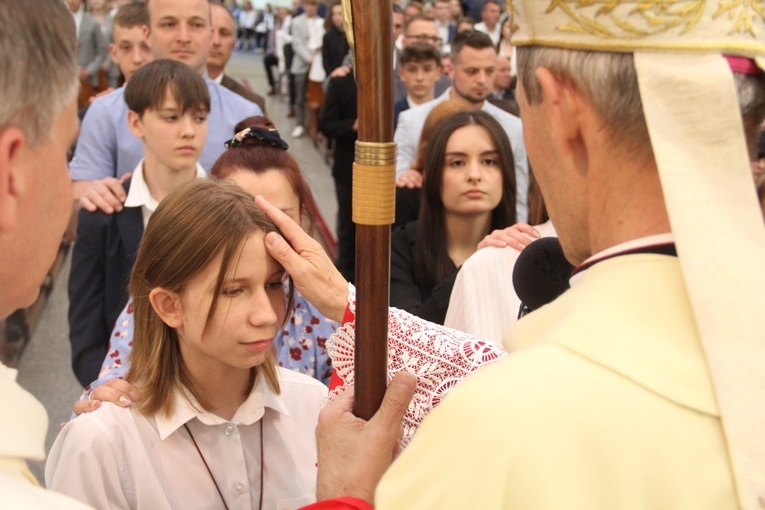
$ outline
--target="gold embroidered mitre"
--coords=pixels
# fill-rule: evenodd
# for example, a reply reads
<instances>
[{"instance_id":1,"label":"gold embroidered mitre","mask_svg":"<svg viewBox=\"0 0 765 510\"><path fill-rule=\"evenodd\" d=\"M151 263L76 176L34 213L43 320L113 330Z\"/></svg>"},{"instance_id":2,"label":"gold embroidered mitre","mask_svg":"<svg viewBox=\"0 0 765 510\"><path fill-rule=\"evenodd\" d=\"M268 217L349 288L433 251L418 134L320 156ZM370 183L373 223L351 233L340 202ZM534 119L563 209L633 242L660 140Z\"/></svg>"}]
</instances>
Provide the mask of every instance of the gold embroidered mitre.
<instances>
[{"instance_id":1,"label":"gold embroidered mitre","mask_svg":"<svg viewBox=\"0 0 765 510\"><path fill-rule=\"evenodd\" d=\"M514 46L537 45L567 49L633 53L643 108L684 277L714 385L740 505L745 509L765 508L765 355L765 272L761 263L765 253L765 229L755 191L733 75L724 55L753 58L761 70L765 68L765 0L508 0L507 8L512 24Z\"/></svg>"},{"instance_id":2,"label":"gold embroidered mitre","mask_svg":"<svg viewBox=\"0 0 765 510\"><path fill-rule=\"evenodd\" d=\"M630 1L608 0L508 0L507 9L513 23L513 44L518 46L532 44L577 49L608 51L669 50L713 51L744 56L752 58L765 55L765 3L761 0L638 0Z\"/></svg>"}]
</instances>

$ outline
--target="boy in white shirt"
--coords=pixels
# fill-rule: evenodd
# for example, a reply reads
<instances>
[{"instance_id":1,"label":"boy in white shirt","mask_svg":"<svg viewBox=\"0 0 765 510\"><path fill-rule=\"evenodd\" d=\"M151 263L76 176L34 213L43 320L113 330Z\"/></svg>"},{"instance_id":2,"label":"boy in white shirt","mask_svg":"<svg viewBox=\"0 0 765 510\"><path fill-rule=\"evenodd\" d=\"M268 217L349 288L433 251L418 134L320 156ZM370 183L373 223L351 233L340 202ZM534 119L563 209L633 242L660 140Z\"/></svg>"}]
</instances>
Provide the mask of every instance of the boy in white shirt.
<instances>
[{"instance_id":1,"label":"boy in white shirt","mask_svg":"<svg viewBox=\"0 0 765 510\"><path fill-rule=\"evenodd\" d=\"M204 79L191 68L179 62L167 60L157 60L140 68L126 85L125 100L129 109L127 121L132 133L143 141L144 155L129 179L123 185L127 194L125 206L119 213L109 214L81 210L78 219L78 241L73 250L69 289L70 306L69 319L73 371L83 386L96 379L109 343L109 336L115 321L128 299L127 284L144 227L160 201L178 185L192 179L207 176L197 161L207 136L207 117L210 107L210 95Z\"/></svg>"}]
</instances>

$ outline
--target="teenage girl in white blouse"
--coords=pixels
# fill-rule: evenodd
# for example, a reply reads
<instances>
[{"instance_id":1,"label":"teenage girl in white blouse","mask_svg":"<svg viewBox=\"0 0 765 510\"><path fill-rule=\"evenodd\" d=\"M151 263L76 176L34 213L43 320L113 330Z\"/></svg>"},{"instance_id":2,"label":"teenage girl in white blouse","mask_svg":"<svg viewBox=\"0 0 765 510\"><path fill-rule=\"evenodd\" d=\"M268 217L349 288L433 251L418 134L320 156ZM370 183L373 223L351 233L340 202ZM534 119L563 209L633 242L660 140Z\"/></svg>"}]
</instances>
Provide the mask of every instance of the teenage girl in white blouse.
<instances>
[{"instance_id":1,"label":"teenage girl in white blouse","mask_svg":"<svg viewBox=\"0 0 765 510\"><path fill-rule=\"evenodd\" d=\"M275 367L272 343L288 308L283 286L284 270L265 250L264 235L276 229L245 191L229 183L198 180L176 190L160 204L145 232L129 286L134 299L136 328L131 367L126 379L141 392L143 400L126 409L106 402L98 410L81 416L67 424L55 442L46 467L46 486L100 508L176 509L209 508L297 508L314 500L316 480L316 449L314 431L326 387L310 377Z\"/></svg>"}]
</instances>

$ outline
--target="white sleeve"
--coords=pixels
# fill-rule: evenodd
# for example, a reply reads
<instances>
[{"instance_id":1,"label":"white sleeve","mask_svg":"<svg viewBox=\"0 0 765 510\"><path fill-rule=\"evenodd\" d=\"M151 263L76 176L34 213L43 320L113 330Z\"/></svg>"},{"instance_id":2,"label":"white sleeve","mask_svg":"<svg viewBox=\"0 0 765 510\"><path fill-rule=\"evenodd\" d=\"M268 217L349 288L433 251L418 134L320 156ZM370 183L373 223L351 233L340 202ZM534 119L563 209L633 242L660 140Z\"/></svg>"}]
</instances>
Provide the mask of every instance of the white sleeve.
<instances>
[{"instance_id":1,"label":"white sleeve","mask_svg":"<svg viewBox=\"0 0 765 510\"><path fill-rule=\"evenodd\" d=\"M520 252L513 248L486 248L479 250L465 261L458 274L453 287L444 323L445 326L501 343L505 332L517 319L520 306L520 300L515 293L512 280L512 275L516 260Z\"/></svg>"},{"instance_id":2,"label":"white sleeve","mask_svg":"<svg viewBox=\"0 0 765 510\"><path fill-rule=\"evenodd\" d=\"M115 436L97 425L87 414L69 422L59 434L49 454L45 469L45 479L47 488L86 503L98 509L129 509L130 507L125 495L126 492L122 475L126 473L125 461L115 447L117 443Z\"/></svg>"},{"instance_id":3,"label":"white sleeve","mask_svg":"<svg viewBox=\"0 0 765 510\"><path fill-rule=\"evenodd\" d=\"M417 377L417 389L404 417L401 447L406 446L424 418L444 397L453 387L476 370L484 366L495 363L507 355L502 345L479 338L426 321L401 310L390 308L388 316L389 331L388 346L388 383L399 371L406 370ZM329 400L334 399L348 387L352 387L354 380L355 323L346 323L333 334L326 344L334 369L344 385L330 391ZM355 304L351 303L352 311Z\"/></svg>"},{"instance_id":4,"label":"white sleeve","mask_svg":"<svg viewBox=\"0 0 765 510\"><path fill-rule=\"evenodd\" d=\"M396 177L410 168L413 161L419 140L419 135L416 140L412 140L412 136L409 132L409 116L407 111L404 111L399 115L397 127L394 134L394 140L397 144Z\"/></svg>"}]
</instances>

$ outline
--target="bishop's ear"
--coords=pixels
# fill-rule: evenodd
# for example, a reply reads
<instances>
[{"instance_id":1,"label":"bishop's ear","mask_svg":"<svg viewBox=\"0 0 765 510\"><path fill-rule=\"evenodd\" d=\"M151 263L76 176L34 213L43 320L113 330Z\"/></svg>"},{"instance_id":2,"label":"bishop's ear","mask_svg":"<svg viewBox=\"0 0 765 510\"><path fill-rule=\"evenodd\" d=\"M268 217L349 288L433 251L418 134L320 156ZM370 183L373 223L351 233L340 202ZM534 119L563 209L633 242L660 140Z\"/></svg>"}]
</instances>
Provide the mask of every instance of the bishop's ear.
<instances>
[{"instance_id":1,"label":"bishop's ear","mask_svg":"<svg viewBox=\"0 0 765 510\"><path fill-rule=\"evenodd\" d=\"M581 134L583 107L582 97L569 81L557 77L547 68L541 67L536 69L535 73L542 90L542 97L547 109L546 113L552 123L552 136L562 153L569 153L574 149L573 145L579 142Z\"/></svg>"},{"instance_id":2,"label":"bishop's ear","mask_svg":"<svg viewBox=\"0 0 765 510\"><path fill-rule=\"evenodd\" d=\"M160 287L152 289L149 295L149 299L153 308L159 317L171 328L179 328L183 325L182 310L180 296L176 293Z\"/></svg>"},{"instance_id":3,"label":"bishop's ear","mask_svg":"<svg viewBox=\"0 0 765 510\"><path fill-rule=\"evenodd\" d=\"M16 127L10 126L0 130L0 232L5 232L18 225L18 210L20 194L23 189L24 171L24 161L29 152L25 136L22 130Z\"/></svg>"}]
</instances>

